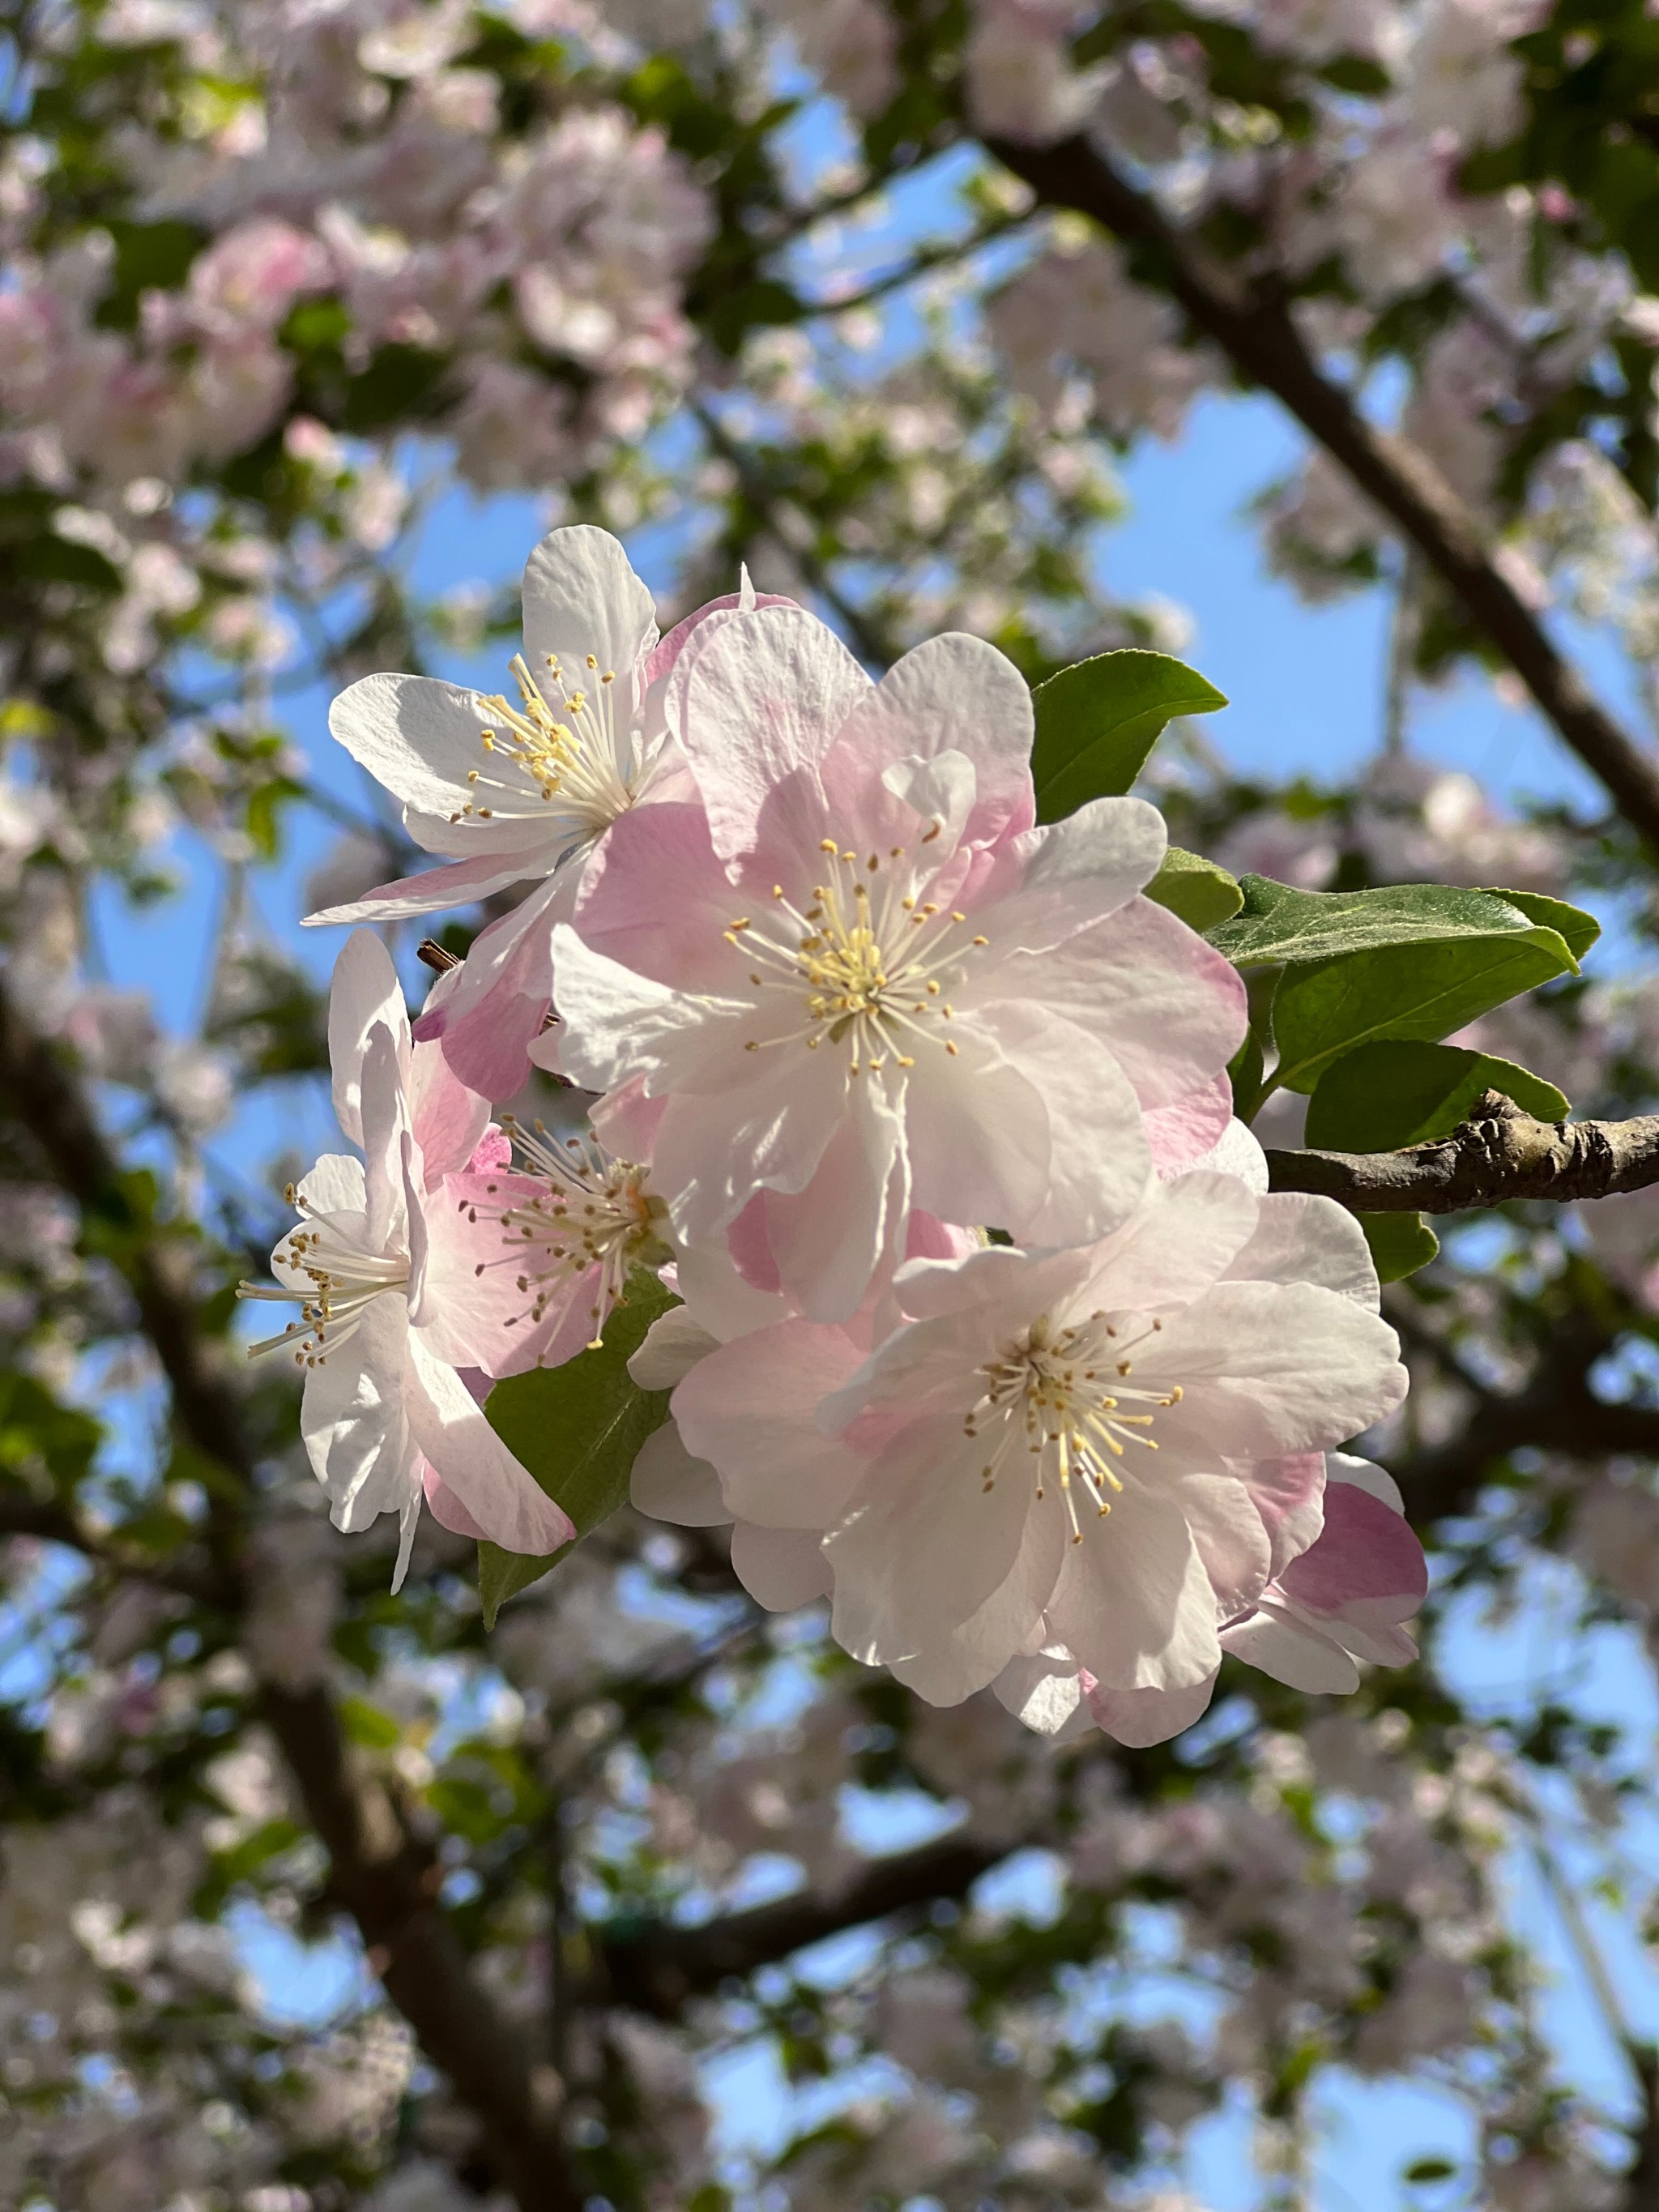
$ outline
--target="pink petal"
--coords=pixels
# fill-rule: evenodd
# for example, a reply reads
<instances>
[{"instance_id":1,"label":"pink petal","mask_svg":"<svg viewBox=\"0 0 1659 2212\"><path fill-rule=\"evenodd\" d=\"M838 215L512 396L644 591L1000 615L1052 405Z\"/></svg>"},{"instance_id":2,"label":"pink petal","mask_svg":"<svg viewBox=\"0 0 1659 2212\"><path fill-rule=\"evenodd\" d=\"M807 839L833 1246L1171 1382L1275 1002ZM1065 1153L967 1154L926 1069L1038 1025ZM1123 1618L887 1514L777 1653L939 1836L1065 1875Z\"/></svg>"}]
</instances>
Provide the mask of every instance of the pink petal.
<instances>
[{"instance_id":1,"label":"pink petal","mask_svg":"<svg viewBox=\"0 0 1659 2212\"><path fill-rule=\"evenodd\" d=\"M523 880L548 873L550 858L544 845L520 854L488 854L458 860L375 888L354 902L317 911L302 918L305 927L362 922L380 924L468 905Z\"/></svg>"}]
</instances>

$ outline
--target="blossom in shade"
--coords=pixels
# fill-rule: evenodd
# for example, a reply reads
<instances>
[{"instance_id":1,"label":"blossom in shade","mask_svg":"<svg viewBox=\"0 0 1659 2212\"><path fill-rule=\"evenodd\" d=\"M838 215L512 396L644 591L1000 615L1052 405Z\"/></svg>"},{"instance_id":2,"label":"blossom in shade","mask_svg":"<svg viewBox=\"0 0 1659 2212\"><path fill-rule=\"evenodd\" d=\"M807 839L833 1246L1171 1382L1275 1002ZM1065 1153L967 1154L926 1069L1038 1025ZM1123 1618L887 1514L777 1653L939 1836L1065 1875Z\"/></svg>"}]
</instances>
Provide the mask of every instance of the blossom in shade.
<instances>
[{"instance_id":1,"label":"blossom in shade","mask_svg":"<svg viewBox=\"0 0 1659 2212\"><path fill-rule=\"evenodd\" d=\"M562 1363L599 1340L611 1308L624 1297L629 1273L635 1266L661 1267L673 1257L661 1236L665 1211L651 1189L648 1170L611 1155L592 1135L551 1133L540 1121L526 1127L508 1118L480 1147L465 1172L451 1176L429 1213L426 1299L451 1355L495 1378Z\"/></svg>"},{"instance_id":2,"label":"blossom in shade","mask_svg":"<svg viewBox=\"0 0 1659 2212\"><path fill-rule=\"evenodd\" d=\"M526 1045L539 1030L551 996L550 929L573 907L582 858L593 851L615 821L643 799L678 787L657 702L662 679L701 620L741 599L714 603L659 641L653 599L614 537L590 526L554 531L531 553L523 580L523 650L511 661L509 690L490 696L428 677L378 673L355 683L333 702L331 732L399 801L408 834L446 864L307 916L307 924L392 921L471 903L525 881L538 886L515 909L483 931L465 963L434 992L416 1033L441 1038L453 1067L471 1086L491 1098L511 1095L526 1076Z\"/></svg>"},{"instance_id":3,"label":"blossom in shade","mask_svg":"<svg viewBox=\"0 0 1659 2212\"><path fill-rule=\"evenodd\" d=\"M601 1091L632 1083L662 1106L650 1157L682 1248L721 1240L762 1190L782 1289L813 1320L846 1319L882 1266L896 1264L911 1210L1048 1245L1094 1239L1127 1218L1158 1155L1189 1159L1217 1141L1231 1114L1224 1066L1244 1030L1243 990L1234 970L1173 915L1137 895L1161 864L1165 831L1156 811L1134 799L1098 799L1060 824L1034 827L1030 696L1015 668L991 646L961 635L929 641L874 685L833 634L803 609L781 607L733 614L695 636L667 676L663 709L694 787L690 795L632 811L589 861L574 923L555 930L562 1028L532 1054Z\"/></svg>"},{"instance_id":4,"label":"blossom in shade","mask_svg":"<svg viewBox=\"0 0 1659 2212\"><path fill-rule=\"evenodd\" d=\"M404 1575L423 1494L442 1522L521 1553L550 1553L573 1535L572 1524L495 1435L467 1383L422 1319L428 1296L428 1208L441 1201L444 1172L466 1164L483 1135L487 1103L457 1083L435 1047L414 1046L391 957L370 931L349 938L336 967L329 1015L336 1114L364 1156L325 1155L291 1192L301 1218L271 1255L276 1288L244 1285L244 1296L298 1303L301 1317L253 1352L289 1347L305 1374L301 1431L337 1528L356 1533L388 1510L399 1515L401 1536L393 1589Z\"/></svg>"},{"instance_id":5,"label":"blossom in shade","mask_svg":"<svg viewBox=\"0 0 1659 2212\"><path fill-rule=\"evenodd\" d=\"M1218 1621L1220 1649L1303 1692L1346 1693L1359 1686L1358 1662L1399 1666L1416 1657L1417 1646L1407 1626L1427 1593L1427 1566L1420 1543L1405 1520L1399 1488L1382 1468L1364 1459L1334 1452L1325 1454L1317 1503L1320 1528L1312 1542L1282 1561L1252 1606ZM1217 1674L1178 1686L1113 1689L1103 1685L1061 1644L1012 1660L994 1686L1003 1703L1040 1733L1066 1737L1095 1728L1137 1747L1166 1740L1196 1722L1208 1708ZM1277 1555L1281 1547L1269 1516L1269 1535Z\"/></svg>"},{"instance_id":6,"label":"blossom in shade","mask_svg":"<svg viewBox=\"0 0 1659 2212\"><path fill-rule=\"evenodd\" d=\"M1284 1559L1314 1540L1322 1453L1391 1410L1406 1389L1395 1334L1377 1317L1376 1277L1358 1226L1333 1202L1293 1195L1258 1197L1237 1176L1200 1170L1156 1185L1129 1222L1091 1248L1046 1253L993 1248L901 1268L893 1296L908 1318L854 1367L844 1332L793 1324L725 1346L700 1362L676 1390L672 1407L687 1450L715 1468L727 1508L764 1525L817 1529L834 1581L834 1633L856 1658L887 1665L933 1703L951 1703L994 1680L1012 1659L1062 1644L1074 1663L1111 1690L1181 1690L1214 1674L1219 1625L1252 1609ZM817 1398L808 1437L801 1407Z\"/></svg>"}]
</instances>

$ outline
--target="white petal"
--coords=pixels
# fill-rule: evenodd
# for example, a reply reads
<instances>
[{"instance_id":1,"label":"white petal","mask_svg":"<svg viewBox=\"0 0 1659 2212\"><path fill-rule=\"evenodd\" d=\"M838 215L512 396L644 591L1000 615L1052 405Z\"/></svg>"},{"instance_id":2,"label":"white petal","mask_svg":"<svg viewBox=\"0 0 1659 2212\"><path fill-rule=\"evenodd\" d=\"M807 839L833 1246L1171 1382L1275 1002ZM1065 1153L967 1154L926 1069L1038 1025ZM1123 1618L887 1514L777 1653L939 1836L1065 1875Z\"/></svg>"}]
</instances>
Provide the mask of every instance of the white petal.
<instances>
[{"instance_id":1,"label":"white petal","mask_svg":"<svg viewBox=\"0 0 1659 2212\"><path fill-rule=\"evenodd\" d=\"M534 842L534 825L551 818L536 786L526 777L521 795L511 788L489 793L493 819L450 823L449 817L477 802L477 791L467 777L489 759L480 734L496 720L480 695L431 678L399 674L375 674L359 680L335 699L328 718L331 733L407 810L410 834L428 848L470 858L481 850L526 849Z\"/></svg>"},{"instance_id":2,"label":"white petal","mask_svg":"<svg viewBox=\"0 0 1659 2212\"><path fill-rule=\"evenodd\" d=\"M523 854L485 854L454 861L375 888L352 902L316 911L303 917L303 926L314 927L359 923L379 925L471 904L528 878L544 874L549 859L544 842Z\"/></svg>"},{"instance_id":3,"label":"white petal","mask_svg":"<svg viewBox=\"0 0 1659 2212\"><path fill-rule=\"evenodd\" d=\"M408 1225L404 1180L403 1140L410 1130L403 1067L393 1036L384 1023L377 1023L370 1032L362 1060L359 1105L363 1151L369 1248L384 1254L402 1242Z\"/></svg>"},{"instance_id":4,"label":"white petal","mask_svg":"<svg viewBox=\"0 0 1659 2212\"><path fill-rule=\"evenodd\" d=\"M1352 1299L1375 1313L1379 1309L1380 1293L1375 1267L1363 1232L1352 1213L1329 1198L1301 1193L1281 1193L1262 1197L1255 1233L1226 1270L1227 1279L1313 1283Z\"/></svg>"},{"instance_id":5,"label":"white petal","mask_svg":"<svg viewBox=\"0 0 1659 2212\"><path fill-rule=\"evenodd\" d=\"M1033 805L1030 763L1034 724L1030 690L1012 663L988 642L964 634L951 633L930 638L902 656L851 714L838 741L877 767L915 757L927 761L950 750L966 757L975 773L969 835L983 840L1011 821L1030 823ZM939 811L930 804L918 808L924 815Z\"/></svg>"},{"instance_id":6,"label":"white petal","mask_svg":"<svg viewBox=\"0 0 1659 2212\"><path fill-rule=\"evenodd\" d=\"M539 682L550 655L558 659L579 683L587 680L586 656L593 655L599 672L612 672L625 703L634 665L658 641L654 604L650 592L632 569L623 548L613 536L597 526L580 525L557 529L544 538L530 555L523 577L523 624L526 659Z\"/></svg>"},{"instance_id":7,"label":"white petal","mask_svg":"<svg viewBox=\"0 0 1659 2212\"><path fill-rule=\"evenodd\" d=\"M845 1380L860 1358L858 1346L840 1329L794 1320L720 1347L696 1365L675 1390L672 1411L688 1449L717 1467L726 1505L735 1516L766 1526L824 1530L839 1521L866 1469L866 1463L845 1447L817 1433L812 1416L823 1395Z\"/></svg>"},{"instance_id":8,"label":"white petal","mask_svg":"<svg viewBox=\"0 0 1659 2212\"><path fill-rule=\"evenodd\" d=\"M305 1202L305 1210L313 1214L334 1215L346 1214L364 1215L363 1233L367 1234L365 1182L362 1163L350 1155L322 1155L296 1185L296 1195Z\"/></svg>"},{"instance_id":9,"label":"white petal","mask_svg":"<svg viewBox=\"0 0 1659 2212\"><path fill-rule=\"evenodd\" d=\"M792 1611L830 1593L830 1575L819 1538L810 1532L763 1528L740 1522L734 1529L732 1543L732 1565L750 1595L769 1612Z\"/></svg>"},{"instance_id":10,"label":"white petal","mask_svg":"<svg viewBox=\"0 0 1659 2212\"><path fill-rule=\"evenodd\" d=\"M1087 1700L1087 1708L1096 1725L1118 1742L1130 1748L1145 1748L1168 1741L1194 1724L1208 1710L1217 1677L1213 1672L1191 1684L1169 1688L1144 1688L1116 1691L1097 1689Z\"/></svg>"},{"instance_id":11,"label":"white petal","mask_svg":"<svg viewBox=\"0 0 1659 2212\"><path fill-rule=\"evenodd\" d=\"M641 1389L652 1392L674 1389L700 1360L716 1349L720 1340L693 1318L685 1305L679 1305L659 1316L628 1364L629 1375Z\"/></svg>"},{"instance_id":12,"label":"white petal","mask_svg":"<svg viewBox=\"0 0 1659 2212\"><path fill-rule=\"evenodd\" d=\"M453 1369L429 1356L416 1330L408 1336L409 1361L405 1372L405 1400L411 1430L423 1454L468 1513L502 1549L537 1557L552 1553L575 1536L568 1516L541 1488L501 1442Z\"/></svg>"},{"instance_id":13,"label":"white petal","mask_svg":"<svg viewBox=\"0 0 1659 2212\"><path fill-rule=\"evenodd\" d=\"M1265 1152L1247 1124L1235 1117L1211 1151L1200 1158L1188 1161L1176 1172L1205 1171L1224 1172L1238 1177L1256 1196L1264 1196L1268 1193L1269 1179Z\"/></svg>"},{"instance_id":14,"label":"white petal","mask_svg":"<svg viewBox=\"0 0 1659 2212\"><path fill-rule=\"evenodd\" d=\"M715 849L727 858L755 850L769 801L792 778L815 785L818 765L849 714L872 690L869 678L836 635L805 609L781 606L735 614L708 629L707 642L694 639L668 678L666 708L671 727L678 731L703 794Z\"/></svg>"},{"instance_id":15,"label":"white petal","mask_svg":"<svg viewBox=\"0 0 1659 2212\"><path fill-rule=\"evenodd\" d=\"M704 1527L730 1524L732 1516L721 1498L718 1474L708 1462L695 1457L687 1450L676 1424L671 1419L652 1432L635 1458L630 1480L630 1498L636 1510L653 1518L683 1526Z\"/></svg>"},{"instance_id":16,"label":"white petal","mask_svg":"<svg viewBox=\"0 0 1659 2212\"><path fill-rule=\"evenodd\" d=\"M1110 1515L1085 1522L1082 1542L1070 1547L1048 1615L1054 1629L1103 1686L1112 1690L1189 1686L1212 1672L1218 1662L1214 1593L1178 1499L1159 1484L1157 1470L1145 1479L1132 1475L1124 1491L1112 1498Z\"/></svg>"},{"instance_id":17,"label":"white petal","mask_svg":"<svg viewBox=\"0 0 1659 2212\"><path fill-rule=\"evenodd\" d=\"M1277 1611L1262 1608L1221 1633L1222 1646L1231 1654L1292 1688L1309 1693L1347 1694L1358 1687L1359 1675L1352 1660L1332 1641Z\"/></svg>"},{"instance_id":18,"label":"white petal","mask_svg":"<svg viewBox=\"0 0 1659 2212\"><path fill-rule=\"evenodd\" d=\"M1039 954L1120 911L1158 872L1168 844L1164 818L1156 808L1138 799L1113 796L1092 799L1063 821L1027 831L1013 848L1024 864L1022 884L994 909L995 945Z\"/></svg>"},{"instance_id":19,"label":"white petal","mask_svg":"<svg viewBox=\"0 0 1659 2212\"><path fill-rule=\"evenodd\" d=\"M947 1638L890 1666L895 1676L929 1703L952 1705L998 1680L1013 1656L1029 1647L1056 1583L1069 1532L1062 1514L1038 1510L1028 1514L1018 1554L1007 1577L963 1625Z\"/></svg>"},{"instance_id":20,"label":"white petal","mask_svg":"<svg viewBox=\"0 0 1659 2212\"><path fill-rule=\"evenodd\" d=\"M363 1060L371 1032L377 1024L386 1028L397 1049L400 1066L407 1067L410 1035L402 990L390 954L382 941L371 929L355 929L337 957L331 984L328 1021L328 1043L336 1115L346 1137L360 1146L363 1143L361 1093Z\"/></svg>"},{"instance_id":21,"label":"white petal","mask_svg":"<svg viewBox=\"0 0 1659 2212\"><path fill-rule=\"evenodd\" d=\"M1068 1655L1044 1652L1012 1658L991 1686L999 1700L1027 1727L1052 1739L1081 1732L1091 1720L1084 1701L1078 1663Z\"/></svg>"},{"instance_id":22,"label":"white petal","mask_svg":"<svg viewBox=\"0 0 1659 2212\"><path fill-rule=\"evenodd\" d=\"M1149 1183L1143 1205L1124 1225L1095 1248L1089 1277L1078 1296L1088 1306L1161 1314L1188 1307L1205 1298L1255 1227L1259 1202L1234 1176L1194 1172L1168 1184Z\"/></svg>"},{"instance_id":23,"label":"white petal","mask_svg":"<svg viewBox=\"0 0 1659 2212\"><path fill-rule=\"evenodd\" d=\"M301 1418L301 1433L314 1471L330 1498L335 1526L354 1532L367 1527L383 1510L400 1510L416 1475L419 1454L405 1419L402 1383L406 1316L402 1292L393 1291L371 1302L346 1340L331 1348L320 1364L307 1370Z\"/></svg>"}]
</instances>

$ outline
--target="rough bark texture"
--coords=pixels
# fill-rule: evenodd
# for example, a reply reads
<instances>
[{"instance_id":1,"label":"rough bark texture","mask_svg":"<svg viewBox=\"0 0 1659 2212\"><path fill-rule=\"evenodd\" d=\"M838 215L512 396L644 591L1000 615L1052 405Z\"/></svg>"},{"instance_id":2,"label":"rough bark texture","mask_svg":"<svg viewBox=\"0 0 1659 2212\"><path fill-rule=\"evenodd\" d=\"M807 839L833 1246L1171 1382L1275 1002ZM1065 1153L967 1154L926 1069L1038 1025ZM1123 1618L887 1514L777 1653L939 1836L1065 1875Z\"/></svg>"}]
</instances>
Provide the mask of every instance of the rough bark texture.
<instances>
[{"instance_id":1,"label":"rough bark texture","mask_svg":"<svg viewBox=\"0 0 1659 2212\"><path fill-rule=\"evenodd\" d=\"M1573 1201L1630 1193L1659 1183L1659 1115L1619 1121L1543 1122L1526 1113L1501 1094L1488 1091L1468 1121L1444 1139L1385 1153L1352 1153L1322 1150L1269 1151L1267 1155L1272 1188L1327 1194L1356 1212L1415 1212L1437 1214L1468 1211L1523 1199Z\"/></svg>"},{"instance_id":2,"label":"rough bark texture","mask_svg":"<svg viewBox=\"0 0 1659 2212\"><path fill-rule=\"evenodd\" d=\"M1510 662L1559 734L1604 785L1626 820L1650 844L1659 848L1659 764L1595 699L1488 551L1474 518L1431 462L1407 441L1366 420L1345 390L1324 374L1297 327L1290 303L1271 281L1247 287L1167 219L1151 196L1137 189L1093 140L1079 136L1045 147L991 140L989 149L1048 206L1079 211L1151 252L1161 283L1197 328L1223 350L1241 381L1271 391L1421 554L1471 620Z\"/></svg>"}]
</instances>

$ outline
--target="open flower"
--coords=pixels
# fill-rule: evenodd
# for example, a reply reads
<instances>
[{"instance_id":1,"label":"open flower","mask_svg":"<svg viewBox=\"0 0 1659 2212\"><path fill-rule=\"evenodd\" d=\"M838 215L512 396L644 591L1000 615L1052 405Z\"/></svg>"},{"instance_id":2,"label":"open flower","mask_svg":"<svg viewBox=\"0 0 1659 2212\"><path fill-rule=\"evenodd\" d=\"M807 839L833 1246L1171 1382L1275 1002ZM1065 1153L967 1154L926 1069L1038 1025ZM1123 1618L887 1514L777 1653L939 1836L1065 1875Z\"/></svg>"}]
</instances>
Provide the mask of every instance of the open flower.
<instances>
[{"instance_id":1,"label":"open flower","mask_svg":"<svg viewBox=\"0 0 1659 2212\"><path fill-rule=\"evenodd\" d=\"M612 1156L591 1135L551 1133L541 1121L526 1128L508 1118L463 1172L447 1177L441 1200L429 1209L425 1303L449 1356L496 1378L562 1363L599 1340L609 1312L623 1296L634 1266L663 1267L674 1255L661 1237L666 1211L651 1189L648 1170Z\"/></svg>"},{"instance_id":2,"label":"open flower","mask_svg":"<svg viewBox=\"0 0 1659 2212\"><path fill-rule=\"evenodd\" d=\"M1405 1520L1399 1489L1384 1470L1363 1459L1334 1451L1325 1455L1317 1499L1321 1527L1313 1541L1284 1559L1252 1606L1218 1622L1220 1649L1291 1687L1311 1693L1351 1693L1359 1684L1358 1662L1395 1666L1414 1659L1417 1647L1407 1627L1427 1593L1427 1568L1421 1545ZM1013 1660L994 1685L1000 1700L1040 1734L1067 1737L1096 1727L1125 1744L1140 1747L1167 1740L1195 1723L1208 1708L1217 1674L1174 1687L1114 1689L1100 1683L1061 1643Z\"/></svg>"},{"instance_id":3,"label":"open flower","mask_svg":"<svg viewBox=\"0 0 1659 2212\"><path fill-rule=\"evenodd\" d=\"M653 599L614 537L590 526L554 531L531 554L523 579L524 650L512 659L508 690L489 696L423 676L376 673L349 687L331 708L331 732L400 802L410 836L448 864L373 890L359 900L306 916L307 924L392 921L472 902L524 881L540 884L516 909L483 930L462 969L434 995L417 1034L439 1037L460 1077L488 1097L511 1096L528 1073L524 1048L538 1031L551 995L550 929L574 898L581 856L592 852L613 822L655 790L676 787L655 696L684 642L712 612L757 602L752 590L701 610L659 642Z\"/></svg>"},{"instance_id":4,"label":"open flower","mask_svg":"<svg viewBox=\"0 0 1659 2212\"><path fill-rule=\"evenodd\" d=\"M572 1523L497 1438L462 1377L419 1321L426 1289L428 1208L446 1170L469 1159L483 1132L487 1103L457 1084L435 1047L413 1046L396 972L380 940L364 930L349 939L336 968L329 1014L337 1115L364 1156L325 1155L292 1191L301 1221L276 1246L271 1264L277 1288L243 1285L243 1296L298 1303L300 1318L252 1352L289 1347L306 1376L300 1426L313 1468L330 1497L335 1526L356 1533L387 1510L400 1516L400 1541L393 1589L402 1583L423 1495L431 1494L439 1519L520 1553L548 1553L572 1537Z\"/></svg>"},{"instance_id":5,"label":"open flower","mask_svg":"<svg viewBox=\"0 0 1659 2212\"><path fill-rule=\"evenodd\" d=\"M894 1295L911 1318L854 1369L845 1332L790 1323L725 1346L699 1362L676 1390L672 1408L687 1451L714 1467L727 1509L758 1524L819 1531L835 1592L834 1633L856 1658L886 1664L933 1703L952 1703L995 1679L1012 1658L1056 1645L1110 1689L1179 1689L1212 1676L1219 1661L1218 1626L1254 1608L1279 1563L1318 1534L1319 1452L1360 1431L1400 1401L1406 1382L1394 1334L1376 1315L1376 1280L1358 1224L1329 1200L1257 1195L1235 1176L1203 1171L1154 1188L1129 1223L1093 1247L1053 1254L991 1249L902 1268ZM802 1402L816 1394L815 1435L804 1434Z\"/></svg>"},{"instance_id":6,"label":"open flower","mask_svg":"<svg viewBox=\"0 0 1659 2212\"><path fill-rule=\"evenodd\" d=\"M1098 1237L1137 1203L1160 1143L1191 1157L1217 1140L1231 1111L1224 1068L1244 1030L1243 992L1236 973L1173 915L1136 895L1160 866L1165 831L1155 810L1133 799L1100 799L1059 825L1033 828L1030 698L1018 672L988 644L956 635L921 646L874 686L831 632L802 609L735 613L696 636L668 675L664 712L696 781L696 801L667 800L623 817L588 865L574 926L557 929L561 1067L597 1090L635 1083L663 1106L651 1161L680 1243L690 1249L723 1237L760 1190L768 1195L769 1234L785 1291L814 1320L852 1314L879 1267L896 1263L911 1209L1054 1245Z\"/></svg>"}]
</instances>

